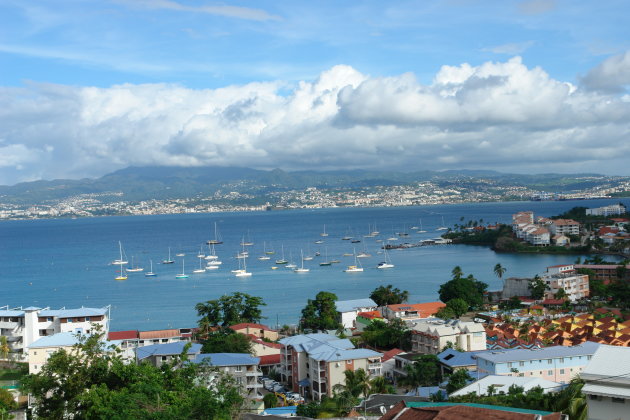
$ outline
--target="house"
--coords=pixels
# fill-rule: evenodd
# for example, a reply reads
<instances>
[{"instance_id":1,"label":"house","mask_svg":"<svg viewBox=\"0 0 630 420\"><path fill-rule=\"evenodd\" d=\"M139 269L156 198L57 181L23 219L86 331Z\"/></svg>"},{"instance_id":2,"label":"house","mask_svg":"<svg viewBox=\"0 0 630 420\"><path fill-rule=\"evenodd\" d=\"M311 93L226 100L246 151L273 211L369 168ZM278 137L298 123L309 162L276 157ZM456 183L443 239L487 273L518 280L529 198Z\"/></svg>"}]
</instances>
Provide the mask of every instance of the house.
<instances>
[{"instance_id":1,"label":"house","mask_svg":"<svg viewBox=\"0 0 630 420\"><path fill-rule=\"evenodd\" d=\"M477 368L477 355L483 353L489 352L491 350L483 350L462 352L452 348L448 348L437 355L439 361L441 366L441 371L443 376L449 375L459 369L465 369L469 371L475 371Z\"/></svg>"},{"instance_id":2,"label":"house","mask_svg":"<svg viewBox=\"0 0 630 420\"><path fill-rule=\"evenodd\" d=\"M228 327L238 333L248 335L252 335L260 339L264 339L272 341L278 340L279 336L278 331L272 329L264 325L255 323L241 323Z\"/></svg>"},{"instance_id":3,"label":"house","mask_svg":"<svg viewBox=\"0 0 630 420\"><path fill-rule=\"evenodd\" d=\"M450 397L464 396L470 393L475 392L477 396L489 395L488 388L490 387L498 394L503 393L507 394L510 387L515 386L522 387L525 393L535 387L541 387L545 393L553 392L557 392L561 390L562 384L537 377L524 377L512 376L488 375L450 394Z\"/></svg>"},{"instance_id":4,"label":"house","mask_svg":"<svg viewBox=\"0 0 630 420\"><path fill-rule=\"evenodd\" d=\"M342 324L344 328L355 328L355 323L358 313L377 310L378 306L373 300L369 298L359 299L342 301L338 301L335 303L340 323Z\"/></svg>"},{"instance_id":5,"label":"house","mask_svg":"<svg viewBox=\"0 0 630 420\"><path fill-rule=\"evenodd\" d=\"M565 289L564 290L568 299L573 302L585 298L589 296L589 280L588 275L582 274L577 274L573 264L566 264L547 267L547 273L542 277L549 289L545 291L545 298L549 299L553 299L555 294L561 289Z\"/></svg>"},{"instance_id":6,"label":"house","mask_svg":"<svg viewBox=\"0 0 630 420\"><path fill-rule=\"evenodd\" d=\"M381 359L381 375L387 378L394 378L395 356L404 353L404 351L399 349L395 348L384 353Z\"/></svg>"},{"instance_id":7,"label":"house","mask_svg":"<svg viewBox=\"0 0 630 420\"><path fill-rule=\"evenodd\" d=\"M383 317L380 311L374 310L375 311L361 312L358 313L355 322L355 327L357 332L363 332L370 325L371 325L374 320L387 321Z\"/></svg>"},{"instance_id":8,"label":"house","mask_svg":"<svg viewBox=\"0 0 630 420\"><path fill-rule=\"evenodd\" d=\"M107 336L109 340L116 340L121 342L119 346L122 351L123 358L130 360L135 358L135 348L157 344L163 344L183 341L188 342L192 340L192 335L195 329L191 328L181 328L179 329L153 330L145 331L132 330L120 331L110 331Z\"/></svg>"},{"instance_id":9,"label":"house","mask_svg":"<svg viewBox=\"0 0 630 420\"><path fill-rule=\"evenodd\" d=\"M179 341L171 343L157 344L139 347L136 350L136 361L141 362L146 361L157 367L159 367L172 361L180 356L184 350L184 348L188 343ZM187 352L187 360L194 360L197 355L201 353L202 344L192 343Z\"/></svg>"},{"instance_id":10,"label":"house","mask_svg":"<svg viewBox=\"0 0 630 420\"><path fill-rule=\"evenodd\" d=\"M538 377L555 382L566 383L581 372L588 363L599 346L599 344L588 341L574 346L556 346L540 348L522 349L513 349L509 351L493 351L477 355L477 370L492 375L502 375L528 377Z\"/></svg>"},{"instance_id":11,"label":"house","mask_svg":"<svg viewBox=\"0 0 630 420\"><path fill-rule=\"evenodd\" d=\"M628 368L630 364L630 348L604 345L600 345L594 354L591 360L581 373L581 377L585 382L582 392L587 396L588 412L588 419L593 420L616 419L630 419L630 372Z\"/></svg>"},{"instance_id":12,"label":"house","mask_svg":"<svg viewBox=\"0 0 630 420\"><path fill-rule=\"evenodd\" d=\"M466 322L458 320L445 321L443 320L432 319L413 323L410 327L411 331L412 351L422 354L437 354L441 352L444 347L450 344L465 351L486 350L486 333L482 324L473 322Z\"/></svg>"},{"instance_id":13,"label":"house","mask_svg":"<svg viewBox=\"0 0 630 420\"><path fill-rule=\"evenodd\" d=\"M382 308L382 313L384 317L390 320L397 318L407 321L429 318L437 313L439 309L446 306L444 303L438 301L432 302L412 304L402 303L404 304L396 304L388 305Z\"/></svg>"},{"instance_id":14,"label":"house","mask_svg":"<svg viewBox=\"0 0 630 420\"><path fill-rule=\"evenodd\" d=\"M0 309L0 336L6 336L11 353L27 354L27 348L40 338L66 332L89 334L93 332L96 325L100 326L101 333L107 334L109 330L109 316L110 306L100 308L54 309L33 307L21 308L8 308Z\"/></svg>"},{"instance_id":15,"label":"house","mask_svg":"<svg viewBox=\"0 0 630 420\"><path fill-rule=\"evenodd\" d=\"M278 343L270 342L265 341L255 336L251 335L249 337L251 341L252 351L253 355L257 357L265 356L270 355L279 355L282 347L282 345Z\"/></svg>"},{"instance_id":16,"label":"house","mask_svg":"<svg viewBox=\"0 0 630 420\"><path fill-rule=\"evenodd\" d=\"M209 353L207 354L198 354L194 357L193 362L198 364L205 363L234 378L235 382L241 386L243 396L250 398L261 398L261 391L262 386L257 380L263 375L259 368L260 358L250 356L252 355L241 353Z\"/></svg>"},{"instance_id":17,"label":"house","mask_svg":"<svg viewBox=\"0 0 630 420\"><path fill-rule=\"evenodd\" d=\"M429 402L407 402L401 401L385 413L379 420L452 420L475 419L510 420L562 420L562 414L550 412L491 405L470 403L451 403Z\"/></svg>"},{"instance_id":18,"label":"house","mask_svg":"<svg viewBox=\"0 0 630 420\"><path fill-rule=\"evenodd\" d=\"M619 279L618 273L618 269L621 265L611 264L575 264L574 267L576 270L581 268L591 270L595 272L595 278L603 281L606 285L611 281L615 281ZM630 265L626 265L625 273L621 273L624 280L630 280Z\"/></svg>"},{"instance_id":19,"label":"house","mask_svg":"<svg viewBox=\"0 0 630 420\"><path fill-rule=\"evenodd\" d=\"M345 383L344 371L363 369L371 376L379 376L381 372L381 360L382 354L368 349L356 349L350 340L323 333L298 335L281 339L279 343L283 345L281 352L281 370L282 380L295 392L299 392L303 395L308 395L315 400L319 400L324 396L331 396L334 385Z\"/></svg>"}]
</instances>

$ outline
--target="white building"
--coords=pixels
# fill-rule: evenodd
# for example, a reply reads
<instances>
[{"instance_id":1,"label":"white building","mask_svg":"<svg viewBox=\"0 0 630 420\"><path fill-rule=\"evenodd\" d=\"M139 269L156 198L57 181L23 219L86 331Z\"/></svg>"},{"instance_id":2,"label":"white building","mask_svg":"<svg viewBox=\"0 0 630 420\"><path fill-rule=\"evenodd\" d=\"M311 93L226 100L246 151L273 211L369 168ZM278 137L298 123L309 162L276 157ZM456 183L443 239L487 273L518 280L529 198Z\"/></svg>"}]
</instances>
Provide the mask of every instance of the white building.
<instances>
[{"instance_id":1,"label":"white building","mask_svg":"<svg viewBox=\"0 0 630 420\"><path fill-rule=\"evenodd\" d=\"M538 386L543 389L545 393L560 391L562 384L537 377L524 377L496 375L488 375L456 391L449 395L451 397L463 396L473 392L480 396L488 395L488 388L492 385L495 395L502 392L507 394L510 387L513 385L524 388L524 393Z\"/></svg>"},{"instance_id":2,"label":"white building","mask_svg":"<svg viewBox=\"0 0 630 420\"><path fill-rule=\"evenodd\" d=\"M411 332L412 350L414 353L429 354L439 354L445 346L450 343L455 347L460 348L464 351L486 350L486 333L483 325L478 323L455 320L447 321L434 319L416 322L411 325Z\"/></svg>"},{"instance_id":3,"label":"white building","mask_svg":"<svg viewBox=\"0 0 630 420\"><path fill-rule=\"evenodd\" d=\"M545 291L545 298L549 299L553 299L555 294L562 288L565 292L570 301L574 302L580 299L588 297L590 293L589 288L589 280L588 275L577 274L573 264L566 264L547 267L547 273L542 277L549 289Z\"/></svg>"},{"instance_id":4,"label":"white building","mask_svg":"<svg viewBox=\"0 0 630 420\"><path fill-rule=\"evenodd\" d=\"M573 235L577 236L580 232L580 223L571 219L557 219L552 221L547 227L552 235Z\"/></svg>"},{"instance_id":5,"label":"white building","mask_svg":"<svg viewBox=\"0 0 630 420\"><path fill-rule=\"evenodd\" d=\"M21 308L11 308L0 309L0 335L6 336L11 352L26 354L26 349L39 338L65 332L88 334L92 333L95 325L99 325L106 338L109 328L109 306L102 308L54 309L33 307Z\"/></svg>"},{"instance_id":6,"label":"white building","mask_svg":"<svg viewBox=\"0 0 630 420\"><path fill-rule=\"evenodd\" d=\"M590 209L586 209L586 215L603 216L608 217L606 216L619 215L626 213L626 207L622 204L617 204L596 208Z\"/></svg>"},{"instance_id":7,"label":"white building","mask_svg":"<svg viewBox=\"0 0 630 420\"><path fill-rule=\"evenodd\" d=\"M340 321L344 328L351 328L355 327L355 321L359 312L369 312L377 309L378 305L370 298L361 299L341 301L335 302Z\"/></svg>"},{"instance_id":8,"label":"white building","mask_svg":"<svg viewBox=\"0 0 630 420\"><path fill-rule=\"evenodd\" d=\"M587 396L588 412L588 420L630 419L630 348L617 346L600 345L590 361L579 376L586 382L581 391Z\"/></svg>"}]
</instances>

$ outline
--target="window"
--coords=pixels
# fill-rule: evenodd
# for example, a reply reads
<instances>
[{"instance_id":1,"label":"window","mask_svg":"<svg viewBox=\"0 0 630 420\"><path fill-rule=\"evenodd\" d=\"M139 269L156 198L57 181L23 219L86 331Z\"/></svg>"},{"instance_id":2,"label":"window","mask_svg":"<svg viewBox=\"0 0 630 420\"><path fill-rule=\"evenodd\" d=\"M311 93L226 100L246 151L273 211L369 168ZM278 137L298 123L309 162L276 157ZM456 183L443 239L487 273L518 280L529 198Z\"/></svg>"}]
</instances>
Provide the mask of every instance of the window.
<instances>
[{"instance_id":1,"label":"window","mask_svg":"<svg viewBox=\"0 0 630 420\"><path fill-rule=\"evenodd\" d=\"M565 372L565 370L564 369L560 369L560 374L564 374Z\"/></svg>"},{"instance_id":2,"label":"window","mask_svg":"<svg viewBox=\"0 0 630 420\"><path fill-rule=\"evenodd\" d=\"M591 360L592 359L592 355L587 355L587 360Z\"/></svg>"},{"instance_id":3,"label":"window","mask_svg":"<svg viewBox=\"0 0 630 420\"><path fill-rule=\"evenodd\" d=\"M89 321L88 322L92 319L89 317L85 317L85 321Z\"/></svg>"},{"instance_id":4,"label":"window","mask_svg":"<svg viewBox=\"0 0 630 420\"><path fill-rule=\"evenodd\" d=\"M33 354L36 355L37 355L37 351L34 351Z\"/></svg>"},{"instance_id":5,"label":"window","mask_svg":"<svg viewBox=\"0 0 630 420\"><path fill-rule=\"evenodd\" d=\"M552 370L548 370L547 373L550 377L551 376L553 375L553 371Z\"/></svg>"},{"instance_id":6,"label":"window","mask_svg":"<svg viewBox=\"0 0 630 420\"><path fill-rule=\"evenodd\" d=\"M526 362L523 361L519 362L519 366L521 366L521 367L525 365L525 363Z\"/></svg>"},{"instance_id":7,"label":"window","mask_svg":"<svg viewBox=\"0 0 630 420\"><path fill-rule=\"evenodd\" d=\"M625 403L625 399L623 398L619 398L613 397L611 398L613 403L620 403L624 404Z\"/></svg>"},{"instance_id":8,"label":"window","mask_svg":"<svg viewBox=\"0 0 630 420\"><path fill-rule=\"evenodd\" d=\"M161 359L163 361L167 361L168 360L167 356L162 356Z\"/></svg>"},{"instance_id":9,"label":"window","mask_svg":"<svg viewBox=\"0 0 630 420\"><path fill-rule=\"evenodd\" d=\"M513 365L513 363L511 362L508 363L508 368L511 368Z\"/></svg>"},{"instance_id":10,"label":"window","mask_svg":"<svg viewBox=\"0 0 630 420\"><path fill-rule=\"evenodd\" d=\"M522 377L524 376L524 373L518 373L520 374L517 376Z\"/></svg>"},{"instance_id":11,"label":"window","mask_svg":"<svg viewBox=\"0 0 630 420\"><path fill-rule=\"evenodd\" d=\"M48 322L52 322L53 320L53 318L51 317L47 317L46 320Z\"/></svg>"},{"instance_id":12,"label":"window","mask_svg":"<svg viewBox=\"0 0 630 420\"><path fill-rule=\"evenodd\" d=\"M562 363L564 363L564 358L559 358L559 362Z\"/></svg>"},{"instance_id":13,"label":"window","mask_svg":"<svg viewBox=\"0 0 630 420\"><path fill-rule=\"evenodd\" d=\"M548 364L552 364L552 359L547 359Z\"/></svg>"},{"instance_id":14,"label":"window","mask_svg":"<svg viewBox=\"0 0 630 420\"><path fill-rule=\"evenodd\" d=\"M240 366L236 366L235 368L235 372L242 372L242 366L238 365Z\"/></svg>"},{"instance_id":15,"label":"window","mask_svg":"<svg viewBox=\"0 0 630 420\"><path fill-rule=\"evenodd\" d=\"M73 318L68 318L67 321L67 323L73 323Z\"/></svg>"}]
</instances>

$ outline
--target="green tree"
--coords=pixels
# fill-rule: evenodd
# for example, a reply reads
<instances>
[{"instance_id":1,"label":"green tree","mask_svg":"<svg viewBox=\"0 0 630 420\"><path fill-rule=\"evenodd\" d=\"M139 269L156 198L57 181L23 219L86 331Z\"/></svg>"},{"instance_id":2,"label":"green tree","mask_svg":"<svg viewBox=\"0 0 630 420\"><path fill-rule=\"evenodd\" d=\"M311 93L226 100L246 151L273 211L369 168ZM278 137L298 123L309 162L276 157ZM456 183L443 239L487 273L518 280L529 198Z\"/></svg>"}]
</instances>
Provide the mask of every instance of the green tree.
<instances>
[{"instance_id":1,"label":"green tree","mask_svg":"<svg viewBox=\"0 0 630 420\"><path fill-rule=\"evenodd\" d=\"M441 380L441 374L439 364L439 359L434 355L423 355L415 359L413 363L405 367L407 375L399 379L399 384L410 387L415 389L420 386L433 386L438 384Z\"/></svg>"},{"instance_id":2,"label":"green tree","mask_svg":"<svg viewBox=\"0 0 630 420\"><path fill-rule=\"evenodd\" d=\"M452 272L453 279L458 279L462 277L463 276L463 272L460 266L455 266L452 270L451 274Z\"/></svg>"},{"instance_id":3,"label":"green tree","mask_svg":"<svg viewBox=\"0 0 630 420\"><path fill-rule=\"evenodd\" d=\"M411 350L411 332L404 321L396 317L388 323L377 319L373 320L365 329L361 337L362 341L371 346L384 349L400 348L404 350Z\"/></svg>"},{"instance_id":4,"label":"green tree","mask_svg":"<svg viewBox=\"0 0 630 420\"><path fill-rule=\"evenodd\" d=\"M436 317L446 320L452 319L456 317L455 313L452 308L446 306L439 309L436 314Z\"/></svg>"},{"instance_id":5,"label":"green tree","mask_svg":"<svg viewBox=\"0 0 630 420\"><path fill-rule=\"evenodd\" d=\"M456 318L458 318L464 314L469 310L469 306L467 302L460 298L455 298L446 302L446 307L450 309L453 313Z\"/></svg>"},{"instance_id":6,"label":"green tree","mask_svg":"<svg viewBox=\"0 0 630 420\"><path fill-rule=\"evenodd\" d=\"M10 350L10 348L8 344L7 337L3 335L4 336L0 336L0 357L5 360L9 358Z\"/></svg>"},{"instance_id":7,"label":"green tree","mask_svg":"<svg viewBox=\"0 0 630 420\"><path fill-rule=\"evenodd\" d=\"M315 300L309 299L306 306L302 311L302 317L300 321L300 326L302 330L311 331L336 330L341 326L339 321L335 303L337 300L337 296L329 292L321 291L316 296Z\"/></svg>"},{"instance_id":8,"label":"green tree","mask_svg":"<svg viewBox=\"0 0 630 420\"><path fill-rule=\"evenodd\" d=\"M471 307L475 308L480 307L483 303L483 296L487 288L487 284L477 280L471 275L464 278L460 268L456 266L453 270L453 279L441 285L439 291L440 300L445 303L453 299L459 298L464 300Z\"/></svg>"},{"instance_id":9,"label":"green tree","mask_svg":"<svg viewBox=\"0 0 630 420\"><path fill-rule=\"evenodd\" d=\"M540 276L536 275L529 283L528 285L531 295L533 299L538 300L543 299L545 291L549 289L549 288L545 282Z\"/></svg>"},{"instance_id":10,"label":"green tree","mask_svg":"<svg viewBox=\"0 0 630 420\"><path fill-rule=\"evenodd\" d=\"M380 286L373 290L369 297L379 306L384 306L394 304L398 304L406 302L409 296L409 291L402 291L390 284L386 286Z\"/></svg>"},{"instance_id":11,"label":"green tree","mask_svg":"<svg viewBox=\"0 0 630 420\"><path fill-rule=\"evenodd\" d=\"M199 303L195 307L200 318L199 326L207 329L207 325L214 326L218 325L227 326L243 323L259 323L263 317L260 307L266 305L261 297L252 296L248 294L240 292L235 292L230 295L224 295L217 299Z\"/></svg>"},{"instance_id":12,"label":"green tree","mask_svg":"<svg viewBox=\"0 0 630 420\"><path fill-rule=\"evenodd\" d=\"M208 334L201 340L202 346L202 353L245 353L252 354L253 352L251 339L246 335L238 333L229 328L222 328L214 332Z\"/></svg>"},{"instance_id":13,"label":"green tree","mask_svg":"<svg viewBox=\"0 0 630 420\"><path fill-rule=\"evenodd\" d=\"M560 288L554 295L554 298L557 299L563 299L567 297L567 294L564 288Z\"/></svg>"},{"instance_id":14,"label":"green tree","mask_svg":"<svg viewBox=\"0 0 630 420\"><path fill-rule=\"evenodd\" d=\"M264 394L263 400L265 408L273 408L277 407L278 403L278 399L275 393L269 393L265 395Z\"/></svg>"},{"instance_id":15,"label":"green tree","mask_svg":"<svg viewBox=\"0 0 630 420\"><path fill-rule=\"evenodd\" d=\"M513 296L507 301L501 302L499 305L500 308L504 310L510 310L517 309L521 308L522 301L520 300L518 296Z\"/></svg>"},{"instance_id":16,"label":"green tree","mask_svg":"<svg viewBox=\"0 0 630 420\"><path fill-rule=\"evenodd\" d=\"M386 378L382 376L377 376L369 381L370 387L369 394L394 394L395 390L393 386L387 382Z\"/></svg>"},{"instance_id":17,"label":"green tree","mask_svg":"<svg viewBox=\"0 0 630 420\"><path fill-rule=\"evenodd\" d=\"M473 380L469 373L467 369L458 369L450 375L448 383L446 387L447 394L450 394L466 386L469 382Z\"/></svg>"},{"instance_id":18,"label":"green tree","mask_svg":"<svg viewBox=\"0 0 630 420\"><path fill-rule=\"evenodd\" d=\"M78 342L71 351L60 350L50 356L40 373L26 376L22 382L23 390L37 397L36 407L38 419L58 419L69 418L80 419L103 418L165 419L178 418L228 420L238 413L243 400L240 394L240 388L232 380L216 370L206 366L189 363L184 363L187 347L179 358L158 368L148 363L137 364L126 364L118 352L103 343L103 334L99 331L89 336L78 336Z\"/></svg>"},{"instance_id":19,"label":"green tree","mask_svg":"<svg viewBox=\"0 0 630 420\"><path fill-rule=\"evenodd\" d=\"M494 273L501 281L503 276L506 271L506 268L502 267L503 266L499 263L498 263L494 266L493 271Z\"/></svg>"},{"instance_id":20,"label":"green tree","mask_svg":"<svg viewBox=\"0 0 630 420\"><path fill-rule=\"evenodd\" d=\"M0 415L3 415L8 412L17 408L17 405L14 400L12 393L7 390L3 388L0 388ZM0 419L6 418L1 416L0 416Z\"/></svg>"},{"instance_id":21,"label":"green tree","mask_svg":"<svg viewBox=\"0 0 630 420\"><path fill-rule=\"evenodd\" d=\"M346 390L352 397L356 398L369 395L370 389L370 384L369 377L364 369L360 368L355 371L351 370L344 370L344 385L338 384L333 388L338 394Z\"/></svg>"}]
</instances>

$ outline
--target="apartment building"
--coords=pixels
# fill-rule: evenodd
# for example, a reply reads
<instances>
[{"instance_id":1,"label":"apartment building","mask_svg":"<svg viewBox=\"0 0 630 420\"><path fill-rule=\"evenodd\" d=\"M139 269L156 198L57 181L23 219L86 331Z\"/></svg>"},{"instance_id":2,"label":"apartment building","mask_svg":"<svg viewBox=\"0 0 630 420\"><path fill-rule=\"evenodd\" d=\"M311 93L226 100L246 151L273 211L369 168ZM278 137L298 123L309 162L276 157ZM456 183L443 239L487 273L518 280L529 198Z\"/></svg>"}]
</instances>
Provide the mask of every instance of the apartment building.
<instances>
[{"instance_id":1,"label":"apartment building","mask_svg":"<svg viewBox=\"0 0 630 420\"><path fill-rule=\"evenodd\" d=\"M602 216L606 217L614 215L621 215L626 213L626 207L622 204L617 204L596 208L590 209L586 209L586 215Z\"/></svg>"},{"instance_id":2,"label":"apartment building","mask_svg":"<svg viewBox=\"0 0 630 420\"><path fill-rule=\"evenodd\" d=\"M542 277L549 289L545 291L545 299L553 299L555 294L561 289L564 289L568 299L573 302L589 296L589 280L588 275L577 274L573 264L559 265L547 267L547 273Z\"/></svg>"},{"instance_id":3,"label":"apartment building","mask_svg":"<svg viewBox=\"0 0 630 420\"><path fill-rule=\"evenodd\" d=\"M303 395L308 395L315 400L319 400L324 396L331 396L334 385L345 383L344 371L363 369L371 376L381 375L381 362L382 354L368 349L356 349L349 339L340 339L332 335L320 333L314 334L298 335L281 339L279 343L283 345L281 352L281 373L283 381L287 384L290 389Z\"/></svg>"},{"instance_id":4,"label":"apartment building","mask_svg":"<svg viewBox=\"0 0 630 420\"><path fill-rule=\"evenodd\" d=\"M579 345L573 346L557 346L527 349L514 349L507 351L495 351L477 354L477 370L481 373L486 373L492 375L503 375L529 377L537 377L560 383L568 383L572 378L581 373L601 344L588 341Z\"/></svg>"},{"instance_id":5,"label":"apartment building","mask_svg":"<svg viewBox=\"0 0 630 420\"><path fill-rule=\"evenodd\" d=\"M95 325L100 325L103 333L107 334L109 329L109 306L101 308L55 309L34 307L20 308L13 308L5 307L0 310L0 335L6 336L11 352L26 355L28 347L40 338L66 332L89 334L93 331Z\"/></svg>"},{"instance_id":6,"label":"apartment building","mask_svg":"<svg viewBox=\"0 0 630 420\"><path fill-rule=\"evenodd\" d=\"M171 342L173 343L156 344L138 347L135 351L136 355L136 361L141 362L146 361L159 368L162 364L167 364L180 357L187 343L183 342ZM187 352L187 359L193 361L201 352L202 344L192 343Z\"/></svg>"},{"instance_id":7,"label":"apartment building","mask_svg":"<svg viewBox=\"0 0 630 420\"><path fill-rule=\"evenodd\" d=\"M539 219L538 223L534 222L534 213L529 211L527 212L520 212L512 215L512 229L516 237L536 246L548 246L550 243L551 234L549 228L548 230L549 224L548 219Z\"/></svg>"},{"instance_id":8,"label":"apartment building","mask_svg":"<svg viewBox=\"0 0 630 420\"><path fill-rule=\"evenodd\" d=\"M464 351L477 351L486 349L486 333L482 324L473 322L465 322L458 320L452 320L448 321L440 320L426 320L413 323L411 327L412 352L422 354L437 354L441 352L443 348L450 343L455 347L462 349Z\"/></svg>"},{"instance_id":9,"label":"apartment building","mask_svg":"<svg viewBox=\"0 0 630 420\"><path fill-rule=\"evenodd\" d=\"M588 412L588 420L626 419L630 418L630 378L628 374L628 366L630 366L630 348L604 345L600 345L594 354L591 360L581 373L581 377L585 382L582 392L587 396Z\"/></svg>"},{"instance_id":10,"label":"apartment building","mask_svg":"<svg viewBox=\"0 0 630 420\"><path fill-rule=\"evenodd\" d=\"M242 387L242 395L248 398L253 399L262 397L261 392L262 386L258 379L263 375L259 367L260 362L260 358L250 356L252 355L241 353L209 353L207 354L200 354L195 357L194 363L205 363L234 378L237 384Z\"/></svg>"},{"instance_id":11,"label":"apartment building","mask_svg":"<svg viewBox=\"0 0 630 420\"><path fill-rule=\"evenodd\" d=\"M549 230L552 235L573 235L577 236L580 232L580 223L571 219L555 219L557 220L552 220L548 227Z\"/></svg>"},{"instance_id":12,"label":"apartment building","mask_svg":"<svg viewBox=\"0 0 630 420\"><path fill-rule=\"evenodd\" d=\"M241 323L234 325L230 326L229 328L236 332L241 334L254 336L260 339L266 339L272 341L278 340L279 336L278 331L272 329L262 324L252 323Z\"/></svg>"},{"instance_id":13,"label":"apartment building","mask_svg":"<svg viewBox=\"0 0 630 420\"><path fill-rule=\"evenodd\" d=\"M355 323L358 313L363 312L367 312L376 310L378 306L373 300L369 298L359 299L342 301L338 301L335 303L340 323L342 324L344 328L354 328L356 327Z\"/></svg>"},{"instance_id":14,"label":"apartment building","mask_svg":"<svg viewBox=\"0 0 630 420\"><path fill-rule=\"evenodd\" d=\"M412 304L402 303L404 304L396 304L388 305L382 308L382 313L384 317L390 320L397 318L407 321L423 319L429 318L437 313L439 309L446 306L444 303L438 301L436 302L432 302Z\"/></svg>"}]
</instances>

